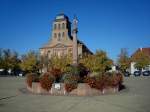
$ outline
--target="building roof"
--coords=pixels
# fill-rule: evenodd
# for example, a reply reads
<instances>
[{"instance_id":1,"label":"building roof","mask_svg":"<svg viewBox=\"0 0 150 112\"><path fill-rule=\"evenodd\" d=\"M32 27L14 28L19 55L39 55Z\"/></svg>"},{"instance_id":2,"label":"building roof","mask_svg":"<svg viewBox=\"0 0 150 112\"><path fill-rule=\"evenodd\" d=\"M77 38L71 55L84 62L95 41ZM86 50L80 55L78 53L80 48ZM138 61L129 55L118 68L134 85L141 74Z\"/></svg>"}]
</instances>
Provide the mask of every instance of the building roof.
<instances>
[{"instance_id":1,"label":"building roof","mask_svg":"<svg viewBox=\"0 0 150 112\"><path fill-rule=\"evenodd\" d=\"M68 16L67 16L63 13L61 13L57 15L56 14L55 21L65 20L69 20Z\"/></svg>"},{"instance_id":2,"label":"building roof","mask_svg":"<svg viewBox=\"0 0 150 112\"><path fill-rule=\"evenodd\" d=\"M140 48L137 50L136 51L134 54L133 53L131 57L135 56L137 53L141 51L145 54L149 56L150 56L150 47L146 48Z\"/></svg>"}]
</instances>

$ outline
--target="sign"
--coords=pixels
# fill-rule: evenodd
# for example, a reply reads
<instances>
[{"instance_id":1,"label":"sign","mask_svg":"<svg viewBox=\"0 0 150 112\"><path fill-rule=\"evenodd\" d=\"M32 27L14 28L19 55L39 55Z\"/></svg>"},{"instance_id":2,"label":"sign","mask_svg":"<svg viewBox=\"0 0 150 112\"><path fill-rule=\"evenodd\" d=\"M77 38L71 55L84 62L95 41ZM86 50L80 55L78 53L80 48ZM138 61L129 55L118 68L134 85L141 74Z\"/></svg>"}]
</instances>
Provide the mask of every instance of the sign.
<instances>
[{"instance_id":1,"label":"sign","mask_svg":"<svg viewBox=\"0 0 150 112\"><path fill-rule=\"evenodd\" d=\"M55 89L61 90L59 89L61 88L59 83L55 83L55 87L54 85Z\"/></svg>"}]
</instances>

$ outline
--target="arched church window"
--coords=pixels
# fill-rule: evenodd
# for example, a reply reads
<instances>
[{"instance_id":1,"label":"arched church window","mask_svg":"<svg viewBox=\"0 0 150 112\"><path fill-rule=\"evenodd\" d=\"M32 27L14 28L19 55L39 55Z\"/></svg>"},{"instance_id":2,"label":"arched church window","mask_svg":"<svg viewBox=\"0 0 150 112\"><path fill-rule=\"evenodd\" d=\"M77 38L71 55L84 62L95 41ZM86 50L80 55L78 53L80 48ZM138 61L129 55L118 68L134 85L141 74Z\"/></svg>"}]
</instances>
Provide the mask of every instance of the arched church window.
<instances>
[{"instance_id":1,"label":"arched church window","mask_svg":"<svg viewBox=\"0 0 150 112\"><path fill-rule=\"evenodd\" d=\"M58 24L58 29L61 29L61 24Z\"/></svg>"},{"instance_id":2,"label":"arched church window","mask_svg":"<svg viewBox=\"0 0 150 112\"><path fill-rule=\"evenodd\" d=\"M55 32L54 34L54 38L57 38L57 34Z\"/></svg>"},{"instance_id":3,"label":"arched church window","mask_svg":"<svg viewBox=\"0 0 150 112\"><path fill-rule=\"evenodd\" d=\"M62 34L62 37L66 36L65 35L64 31Z\"/></svg>"},{"instance_id":4,"label":"arched church window","mask_svg":"<svg viewBox=\"0 0 150 112\"><path fill-rule=\"evenodd\" d=\"M54 28L56 31L57 27L57 24L54 24Z\"/></svg>"},{"instance_id":5,"label":"arched church window","mask_svg":"<svg viewBox=\"0 0 150 112\"><path fill-rule=\"evenodd\" d=\"M62 29L65 29L65 23L62 23Z\"/></svg>"},{"instance_id":6,"label":"arched church window","mask_svg":"<svg viewBox=\"0 0 150 112\"><path fill-rule=\"evenodd\" d=\"M48 51L47 54L47 58L50 58L51 56L51 51Z\"/></svg>"},{"instance_id":7,"label":"arched church window","mask_svg":"<svg viewBox=\"0 0 150 112\"><path fill-rule=\"evenodd\" d=\"M61 33L58 33L58 41L62 40L61 39Z\"/></svg>"}]
</instances>

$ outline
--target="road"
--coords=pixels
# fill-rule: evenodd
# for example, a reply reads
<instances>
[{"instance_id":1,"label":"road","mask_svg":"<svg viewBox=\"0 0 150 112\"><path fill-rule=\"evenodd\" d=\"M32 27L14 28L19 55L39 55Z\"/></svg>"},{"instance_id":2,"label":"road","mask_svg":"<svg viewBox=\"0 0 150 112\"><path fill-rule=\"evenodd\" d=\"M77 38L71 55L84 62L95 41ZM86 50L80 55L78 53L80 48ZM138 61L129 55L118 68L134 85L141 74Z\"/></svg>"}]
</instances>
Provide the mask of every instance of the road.
<instances>
[{"instance_id":1,"label":"road","mask_svg":"<svg viewBox=\"0 0 150 112\"><path fill-rule=\"evenodd\" d=\"M74 96L60 96L40 95L35 95L27 93L24 93L20 92L20 89L25 88L25 78L15 77L0 77L0 112L150 112L150 77L134 77L126 78L124 79L124 83L126 87L127 88L123 90L116 94L111 95L91 96L82 97Z\"/></svg>"}]
</instances>

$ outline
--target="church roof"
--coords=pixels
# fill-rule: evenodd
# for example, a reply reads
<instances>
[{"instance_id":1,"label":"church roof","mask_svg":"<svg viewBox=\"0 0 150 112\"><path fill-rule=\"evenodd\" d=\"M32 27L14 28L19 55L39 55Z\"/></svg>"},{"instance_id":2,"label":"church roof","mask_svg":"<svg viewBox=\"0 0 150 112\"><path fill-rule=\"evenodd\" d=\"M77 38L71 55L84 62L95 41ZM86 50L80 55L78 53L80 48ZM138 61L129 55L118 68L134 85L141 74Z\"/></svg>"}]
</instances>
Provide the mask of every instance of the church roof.
<instances>
[{"instance_id":1,"label":"church roof","mask_svg":"<svg viewBox=\"0 0 150 112\"><path fill-rule=\"evenodd\" d=\"M85 50L90 52L90 54L93 54L83 42L78 39L77 38L77 43L83 45L83 46ZM71 35L71 39L73 42L73 37Z\"/></svg>"},{"instance_id":2,"label":"church roof","mask_svg":"<svg viewBox=\"0 0 150 112\"><path fill-rule=\"evenodd\" d=\"M67 16L63 13L58 14L55 18L55 21L65 20L69 20L68 16Z\"/></svg>"}]
</instances>

